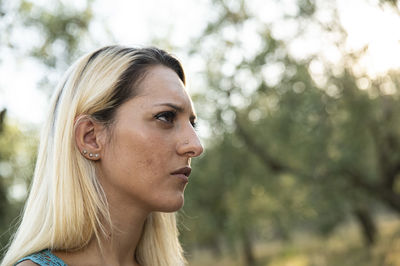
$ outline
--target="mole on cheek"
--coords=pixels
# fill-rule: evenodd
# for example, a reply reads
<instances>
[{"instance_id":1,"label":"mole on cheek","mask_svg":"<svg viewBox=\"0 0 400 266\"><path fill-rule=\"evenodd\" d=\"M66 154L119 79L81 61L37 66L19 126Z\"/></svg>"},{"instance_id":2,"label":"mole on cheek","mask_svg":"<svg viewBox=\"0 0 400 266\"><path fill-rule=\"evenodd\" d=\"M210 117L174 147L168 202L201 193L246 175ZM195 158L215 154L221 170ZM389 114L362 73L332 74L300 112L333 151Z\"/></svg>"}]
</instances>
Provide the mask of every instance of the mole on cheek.
<instances>
[{"instance_id":1,"label":"mole on cheek","mask_svg":"<svg viewBox=\"0 0 400 266\"><path fill-rule=\"evenodd\" d=\"M153 159L149 158L151 159L146 159L146 164L147 166L151 166L153 163Z\"/></svg>"}]
</instances>

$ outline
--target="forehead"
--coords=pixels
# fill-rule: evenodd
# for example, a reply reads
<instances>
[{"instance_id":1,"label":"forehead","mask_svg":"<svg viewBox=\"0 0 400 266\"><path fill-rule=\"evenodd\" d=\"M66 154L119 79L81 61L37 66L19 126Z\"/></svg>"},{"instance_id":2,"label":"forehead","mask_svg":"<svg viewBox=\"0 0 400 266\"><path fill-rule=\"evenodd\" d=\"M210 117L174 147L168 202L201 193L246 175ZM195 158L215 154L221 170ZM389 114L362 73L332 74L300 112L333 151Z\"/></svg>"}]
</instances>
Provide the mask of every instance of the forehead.
<instances>
[{"instance_id":1,"label":"forehead","mask_svg":"<svg viewBox=\"0 0 400 266\"><path fill-rule=\"evenodd\" d=\"M139 99L150 104L167 103L171 103L178 104L186 109L191 112L194 112L193 105L190 97L187 92L183 83L180 79L178 75L171 69L167 67L163 66L154 66L149 69L146 73L145 77L140 84L138 90L138 94L134 97Z\"/></svg>"}]
</instances>

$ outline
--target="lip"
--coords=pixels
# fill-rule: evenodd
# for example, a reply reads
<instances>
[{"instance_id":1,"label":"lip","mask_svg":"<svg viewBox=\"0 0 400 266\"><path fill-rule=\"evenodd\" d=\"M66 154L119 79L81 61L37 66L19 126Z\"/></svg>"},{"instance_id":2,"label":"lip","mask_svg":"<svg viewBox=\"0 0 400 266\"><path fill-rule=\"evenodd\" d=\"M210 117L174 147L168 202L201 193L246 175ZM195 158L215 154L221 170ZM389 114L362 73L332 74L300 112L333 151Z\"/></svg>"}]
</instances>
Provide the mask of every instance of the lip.
<instances>
[{"instance_id":1,"label":"lip","mask_svg":"<svg viewBox=\"0 0 400 266\"><path fill-rule=\"evenodd\" d=\"M185 182L188 182L188 179L191 172L191 168L187 166L185 166L171 173L171 175L173 175L181 179Z\"/></svg>"}]
</instances>

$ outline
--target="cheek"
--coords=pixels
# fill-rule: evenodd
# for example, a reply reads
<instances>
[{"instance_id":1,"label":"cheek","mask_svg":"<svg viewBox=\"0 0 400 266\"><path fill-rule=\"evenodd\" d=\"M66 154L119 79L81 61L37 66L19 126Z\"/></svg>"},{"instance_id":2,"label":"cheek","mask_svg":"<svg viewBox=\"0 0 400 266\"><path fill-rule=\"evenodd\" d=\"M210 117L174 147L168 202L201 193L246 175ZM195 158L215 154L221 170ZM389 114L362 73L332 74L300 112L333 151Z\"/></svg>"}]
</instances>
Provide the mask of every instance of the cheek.
<instances>
[{"instance_id":1,"label":"cheek","mask_svg":"<svg viewBox=\"0 0 400 266\"><path fill-rule=\"evenodd\" d=\"M152 185L162 174L166 174L170 170L168 166L173 152L172 145L159 133L149 132L134 130L122 130L122 134L118 134L112 144L112 152L110 152L109 159L111 159L110 167L112 167L116 170L115 174L119 173L121 178L130 183L130 187L135 185L133 181L142 182L140 183L146 182Z\"/></svg>"},{"instance_id":2,"label":"cheek","mask_svg":"<svg viewBox=\"0 0 400 266\"><path fill-rule=\"evenodd\" d=\"M106 150L104 158L101 163L102 171L102 184L108 196L117 197L119 202L123 202L138 203L146 208L153 210L158 210L171 211L179 209L183 203L183 191L184 187L178 182L171 179L170 174L175 169L176 153L172 139L166 132L159 130L142 130L124 129L117 132Z\"/></svg>"},{"instance_id":3,"label":"cheek","mask_svg":"<svg viewBox=\"0 0 400 266\"><path fill-rule=\"evenodd\" d=\"M143 179L151 185L155 185L165 179L170 170L171 150L166 144L156 140L152 140L147 142L139 148L138 145L136 150L132 151L132 158L131 162L132 168L136 169L138 177Z\"/></svg>"}]
</instances>

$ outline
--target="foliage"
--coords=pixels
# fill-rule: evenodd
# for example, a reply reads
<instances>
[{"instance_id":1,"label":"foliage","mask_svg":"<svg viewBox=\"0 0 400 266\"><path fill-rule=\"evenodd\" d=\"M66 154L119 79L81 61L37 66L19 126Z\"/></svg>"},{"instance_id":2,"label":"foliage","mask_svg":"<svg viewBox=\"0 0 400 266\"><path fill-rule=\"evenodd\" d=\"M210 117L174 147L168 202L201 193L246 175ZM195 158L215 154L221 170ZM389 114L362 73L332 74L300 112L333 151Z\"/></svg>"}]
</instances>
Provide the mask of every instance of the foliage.
<instances>
[{"instance_id":1,"label":"foliage","mask_svg":"<svg viewBox=\"0 0 400 266\"><path fill-rule=\"evenodd\" d=\"M315 13L322 8L328 8L317 1L298 1L296 12L285 14L280 22L265 22L251 6L251 2L213 1L220 14L210 23L196 43L198 47L191 50L193 54L199 53L205 62L205 79L208 83L208 94L198 97L201 103L200 114L208 121L212 131L212 139L205 156L194 166L198 169L192 180L193 188L188 189L186 211L189 217L188 221L198 234L196 239L183 237L187 243L202 243L215 249L216 243L236 249L235 243L240 240L247 265L255 265L253 243L258 240L290 239L294 231L305 229L325 236L345 221L355 219L363 230L366 244L373 244L376 240L377 227L374 222L374 213L382 208L399 213L400 193L398 186L400 159L398 155L400 137L398 73L393 72L381 79L373 80L365 74L353 71L353 67L364 52L349 53L345 50L346 34L340 25L334 6L329 6L331 13L330 20L322 22ZM299 58L289 48L305 36L310 28L317 31L341 55L341 59L333 64L317 52ZM297 29L292 36L278 37L279 23L283 24L288 21L297 23ZM253 43L241 36L250 36Z\"/></svg>"},{"instance_id":2,"label":"foliage","mask_svg":"<svg viewBox=\"0 0 400 266\"><path fill-rule=\"evenodd\" d=\"M308 265L325 266L350 266L359 265L374 266L378 265L381 266L398 265L400 261L398 255L400 241L399 238L399 223L398 219L384 217L380 223L382 234L381 238L377 241L377 245L370 249L365 249L360 240L357 228L354 224L345 224L338 229L335 235L327 238L307 233L303 233L297 234L292 242L288 243L276 242L260 242L256 243L256 250L257 255L260 259L260 265L279 266L289 265L304 266ZM227 254L221 257L213 257L210 253L205 250L194 251L194 255L190 258L189 265L197 266L200 265L213 265L230 266L243 265L243 257L239 255L238 257L233 258Z\"/></svg>"},{"instance_id":3,"label":"foliage","mask_svg":"<svg viewBox=\"0 0 400 266\"><path fill-rule=\"evenodd\" d=\"M86 35L90 22L93 16L91 8L92 1L87 1L86 6L83 10L77 10L68 5L66 5L59 1L55 1L53 6L49 8L37 5L30 1L22 0L20 3L17 18L23 23L25 28L34 30L40 32L42 39L39 45L31 48L31 55L37 58L42 62L51 67L55 67L59 64L70 65L73 61L78 50L80 52L80 45L82 40Z\"/></svg>"},{"instance_id":4,"label":"foliage","mask_svg":"<svg viewBox=\"0 0 400 266\"><path fill-rule=\"evenodd\" d=\"M8 241L10 236L13 232L16 222L15 217L18 216L30 184L31 176L33 172L36 155L37 145L37 133L35 129L27 129L26 126L23 132L20 125L13 124L9 121L3 121L3 129L0 133L0 189L1 204L0 207L0 229L1 227L0 243L3 248Z\"/></svg>"},{"instance_id":5,"label":"foliage","mask_svg":"<svg viewBox=\"0 0 400 266\"><path fill-rule=\"evenodd\" d=\"M0 39L0 44L2 48L10 53L18 60L35 59L38 66L46 73L38 85L38 87L50 95L54 86L58 81L60 74L84 51L83 43L90 43L90 37L88 34L90 23L93 19L92 0L82 1L83 6L79 7L67 4L59 0L49 2L50 4L41 4L34 1L26 0L16 0L14 1L0 1L0 28L2 32Z\"/></svg>"},{"instance_id":6,"label":"foliage","mask_svg":"<svg viewBox=\"0 0 400 266\"><path fill-rule=\"evenodd\" d=\"M257 1L212 0L215 15L203 32L187 49L192 57L201 58L204 65L204 81L208 84L206 93L195 96L199 114L210 129L210 138L206 140L206 154L193 162L194 172L186 192L185 206L181 216L182 237L186 250L210 248L216 254L223 254L226 248L232 258L244 258L247 265L256 265L256 247L262 242L291 243L298 231L318 237L318 245L346 221L356 220L363 230L367 243L372 244L376 239L374 220L377 213L388 210L400 212L399 157L400 134L399 73L393 72L374 80L353 68L364 51L350 54L345 50L346 34L341 27L334 5L328 1L297 0L289 8L279 1L268 2L283 11L282 16L270 20L251 5ZM37 59L51 72L66 68L76 57L88 36L87 32L93 18L92 1L87 1L83 8L76 9L56 0L52 6L42 6L28 0L0 1L1 46L21 55ZM12 218L18 215L22 199L11 196L16 189L27 188L33 167L36 138L31 131L23 132L19 126L9 121L0 124L4 129L0 134L0 231L5 232L0 240L4 244L12 230L8 230ZM320 51L293 53L293 46L315 28L328 46L341 55L341 60L334 62L327 60ZM265 261L279 261L280 257L301 256L296 248L284 246L282 254L265 254ZM15 31L22 28L29 38L28 44L15 41ZM329 18L323 22L317 15L321 9L328 10ZM368 251L360 247L355 251L365 262ZM40 87L50 87L52 80L46 77ZM397 8L397 1L381 1L387 3Z\"/></svg>"},{"instance_id":7,"label":"foliage","mask_svg":"<svg viewBox=\"0 0 400 266\"><path fill-rule=\"evenodd\" d=\"M0 28L2 32L0 39L0 47L4 50L10 52L16 57L25 57L36 59L39 65L47 69L47 75L38 86L44 89L48 89L49 95L55 82L49 78L51 72L58 72L65 69L76 57L82 51L80 45L87 36L89 24L92 19L91 0L87 1L85 7L81 10L68 6L59 1L52 1L53 5L43 6L32 1L24 0L0 1ZM5 118L6 109L1 111L0 132L0 233L0 243L2 248L7 243L16 226L18 217L30 183L30 179L32 175L36 156L37 137L38 133L36 128L31 128L27 125L22 126ZM22 41L23 37L27 38Z\"/></svg>"}]
</instances>

